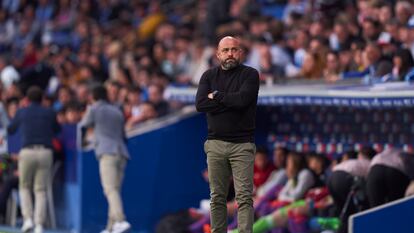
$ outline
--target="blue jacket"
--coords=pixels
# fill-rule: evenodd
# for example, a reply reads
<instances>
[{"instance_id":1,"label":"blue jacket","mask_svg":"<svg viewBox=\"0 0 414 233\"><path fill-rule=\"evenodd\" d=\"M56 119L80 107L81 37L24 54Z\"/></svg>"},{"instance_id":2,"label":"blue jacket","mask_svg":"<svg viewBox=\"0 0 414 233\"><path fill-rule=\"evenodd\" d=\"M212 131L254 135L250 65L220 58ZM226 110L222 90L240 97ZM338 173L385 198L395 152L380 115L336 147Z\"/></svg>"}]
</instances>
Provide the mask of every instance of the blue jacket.
<instances>
[{"instance_id":1,"label":"blue jacket","mask_svg":"<svg viewBox=\"0 0 414 233\"><path fill-rule=\"evenodd\" d=\"M20 128L22 147L26 147L32 145L43 145L47 147L52 148L52 140L55 135L60 131L60 127L56 119L56 115L52 109L44 107L37 103L33 103L26 107L18 110L15 116L11 121L8 127L8 133L12 134L16 132L18 128Z\"/></svg>"}]
</instances>

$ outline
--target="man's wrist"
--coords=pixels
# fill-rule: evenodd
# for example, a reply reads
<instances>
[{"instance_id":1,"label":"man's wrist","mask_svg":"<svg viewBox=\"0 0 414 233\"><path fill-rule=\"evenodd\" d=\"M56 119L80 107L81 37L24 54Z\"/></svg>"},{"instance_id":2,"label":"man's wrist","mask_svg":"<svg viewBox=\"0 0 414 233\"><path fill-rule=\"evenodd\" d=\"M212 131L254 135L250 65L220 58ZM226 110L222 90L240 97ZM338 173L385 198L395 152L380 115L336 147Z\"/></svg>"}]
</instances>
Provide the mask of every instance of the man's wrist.
<instances>
[{"instance_id":1,"label":"man's wrist","mask_svg":"<svg viewBox=\"0 0 414 233\"><path fill-rule=\"evenodd\" d=\"M216 90L208 94L208 98L211 99L215 99L216 95L217 97L218 91Z\"/></svg>"},{"instance_id":2,"label":"man's wrist","mask_svg":"<svg viewBox=\"0 0 414 233\"><path fill-rule=\"evenodd\" d=\"M215 99L218 93L218 91L216 90L212 92L212 96L214 100Z\"/></svg>"}]
</instances>

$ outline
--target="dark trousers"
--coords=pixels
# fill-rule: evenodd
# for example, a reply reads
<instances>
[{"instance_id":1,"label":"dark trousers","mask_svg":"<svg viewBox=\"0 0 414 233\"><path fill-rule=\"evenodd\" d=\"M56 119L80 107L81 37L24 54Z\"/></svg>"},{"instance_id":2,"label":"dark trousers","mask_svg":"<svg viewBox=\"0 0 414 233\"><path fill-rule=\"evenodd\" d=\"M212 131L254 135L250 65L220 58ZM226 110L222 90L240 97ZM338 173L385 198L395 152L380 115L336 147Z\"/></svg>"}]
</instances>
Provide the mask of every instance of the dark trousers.
<instances>
[{"instance_id":1,"label":"dark trousers","mask_svg":"<svg viewBox=\"0 0 414 233\"><path fill-rule=\"evenodd\" d=\"M354 179L352 175L347 172L343 171L334 171L329 178L328 181L327 185L330 193L334 201L334 203L336 211L336 214L338 217L345 204L348 195L350 191L353 184Z\"/></svg>"},{"instance_id":2,"label":"dark trousers","mask_svg":"<svg viewBox=\"0 0 414 233\"><path fill-rule=\"evenodd\" d=\"M345 205L348 197L352 189L354 182L354 177L350 173L343 171L334 171L331 175L328 181L327 185L330 193L334 201L335 211L335 215L341 217L341 221L342 223L340 227L337 232L339 233L343 233L347 232L348 226L347 221L348 223L348 218L351 214L355 213L357 208L351 200L346 207ZM344 215L340 216L344 208L346 208Z\"/></svg>"},{"instance_id":3,"label":"dark trousers","mask_svg":"<svg viewBox=\"0 0 414 233\"><path fill-rule=\"evenodd\" d=\"M403 197L406 189L410 181L407 175L396 169L382 165L374 165L370 170L367 179L367 193L370 207L374 207Z\"/></svg>"},{"instance_id":4,"label":"dark trousers","mask_svg":"<svg viewBox=\"0 0 414 233\"><path fill-rule=\"evenodd\" d=\"M7 201L8 201L11 191L18 188L18 177L14 176L11 176L10 178L5 181L2 188L0 192L0 214L4 216L4 215L6 212Z\"/></svg>"}]
</instances>

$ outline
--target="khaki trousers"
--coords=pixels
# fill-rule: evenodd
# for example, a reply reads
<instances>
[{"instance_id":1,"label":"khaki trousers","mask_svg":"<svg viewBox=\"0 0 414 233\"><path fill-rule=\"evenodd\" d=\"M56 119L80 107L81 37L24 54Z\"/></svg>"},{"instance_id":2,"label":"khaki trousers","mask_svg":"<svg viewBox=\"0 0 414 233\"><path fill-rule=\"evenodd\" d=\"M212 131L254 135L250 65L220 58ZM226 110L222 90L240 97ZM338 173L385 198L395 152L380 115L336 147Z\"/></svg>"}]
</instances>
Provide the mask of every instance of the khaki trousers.
<instances>
[{"instance_id":1,"label":"khaki trousers","mask_svg":"<svg viewBox=\"0 0 414 233\"><path fill-rule=\"evenodd\" d=\"M21 201L21 209L24 220L31 219L33 216L33 204L31 191L34 187L35 200L34 217L35 224L44 225L47 211L47 198L46 193L48 184L50 181L51 170L53 161L51 149L38 147L40 148L25 148L20 151L18 163L19 179L19 193Z\"/></svg>"},{"instance_id":2,"label":"khaki trousers","mask_svg":"<svg viewBox=\"0 0 414 233\"><path fill-rule=\"evenodd\" d=\"M256 148L254 143L234 143L217 140L207 140L204 145L204 149L207 155L208 173L210 187L211 207L211 233L227 233L227 209L226 200L228 192L229 183L231 175L233 175L236 196L236 200L238 205L238 229L240 233L252 233L252 227L254 219L252 194L253 192L253 179L254 157Z\"/></svg>"},{"instance_id":3,"label":"khaki trousers","mask_svg":"<svg viewBox=\"0 0 414 233\"><path fill-rule=\"evenodd\" d=\"M103 187L104 193L108 203L108 220L106 229L111 230L114 222L121 221L125 220L125 218L122 201L121 194L120 196L125 167L127 160L126 158L120 155L111 155L105 154L99 157L99 166L101 183Z\"/></svg>"}]
</instances>

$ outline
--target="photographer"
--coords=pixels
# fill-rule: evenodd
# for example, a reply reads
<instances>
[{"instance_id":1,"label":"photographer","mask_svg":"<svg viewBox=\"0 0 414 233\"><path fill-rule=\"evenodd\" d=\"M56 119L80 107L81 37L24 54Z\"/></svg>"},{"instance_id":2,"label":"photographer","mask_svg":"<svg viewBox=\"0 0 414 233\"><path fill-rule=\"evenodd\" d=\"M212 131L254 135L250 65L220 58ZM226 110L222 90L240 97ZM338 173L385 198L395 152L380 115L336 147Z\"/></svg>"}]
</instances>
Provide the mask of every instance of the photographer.
<instances>
[{"instance_id":1,"label":"photographer","mask_svg":"<svg viewBox=\"0 0 414 233\"><path fill-rule=\"evenodd\" d=\"M363 206L355 206L351 201L348 206L346 206L347 198L351 191L355 191L356 186L354 186L355 176L363 179L367 177L370 165L370 160L375 156L376 152L375 150L369 147L366 147L361 149L358 155L357 159L350 159L342 162L334 167L331 175L329 179L327 184L329 191L333 198L337 217L341 214L345 224L339 229L339 232L346 232L346 225L348 216L356 212L358 208L366 208ZM347 208L344 210L342 209Z\"/></svg>"}]
</instances>

